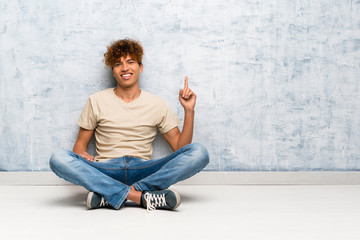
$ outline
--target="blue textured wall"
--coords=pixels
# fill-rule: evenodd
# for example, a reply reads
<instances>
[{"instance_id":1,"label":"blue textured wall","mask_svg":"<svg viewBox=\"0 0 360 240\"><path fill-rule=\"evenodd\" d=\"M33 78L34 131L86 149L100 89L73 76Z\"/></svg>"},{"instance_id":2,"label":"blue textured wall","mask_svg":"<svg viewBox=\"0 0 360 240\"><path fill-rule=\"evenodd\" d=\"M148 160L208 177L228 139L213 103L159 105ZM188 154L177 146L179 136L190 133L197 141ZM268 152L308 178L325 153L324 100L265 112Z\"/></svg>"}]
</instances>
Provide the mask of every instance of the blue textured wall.
<instances>
[{"instance_id":1,"label":"blue textured wall","mask_svg":"<svg viewBox=\"0 0 360 240\"><path fill-rule=\"evenodd\" d=\"M102 1L98 0L86 1L25 1L1 0L0 8L0 170L48 170L48 160L52 152L60 147L71 149L77 135L78 128L76 121L89 95L95 92L114 85L110 70L104 67L102 60L107 45L113 40L126 37L138 38L145 46L144 72L141 78L141 87L166 99L169 104L182 120L182 109L177 99L178 90L182 86L184 75L189 76L191 86L198 96L195 140L208 146L212 160L206 170L221 171L248 170L272 171L311 170L360 170L360 1L316 0L279 0L211 1L207 0L187 1L183 0L173 1ZM161 138L155 142L155 157L162 156L169 151Z\"/></svg>"}]
</instances>

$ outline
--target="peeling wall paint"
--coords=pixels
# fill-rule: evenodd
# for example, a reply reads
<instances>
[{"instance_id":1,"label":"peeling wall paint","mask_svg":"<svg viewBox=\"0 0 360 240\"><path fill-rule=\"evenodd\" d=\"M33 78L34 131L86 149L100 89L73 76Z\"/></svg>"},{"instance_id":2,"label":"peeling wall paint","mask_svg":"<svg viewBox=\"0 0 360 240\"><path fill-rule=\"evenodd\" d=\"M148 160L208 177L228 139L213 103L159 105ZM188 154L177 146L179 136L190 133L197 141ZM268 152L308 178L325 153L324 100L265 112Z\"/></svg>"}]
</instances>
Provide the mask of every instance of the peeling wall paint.
<instances>
[{"instance_id":1,"label":"peeling wall paint","mask_svg":"<svg viewBox=\"0 0 360 240\"><path fill-rule=\"evenodd\" d=\"M76 122L88 96L95 92L115 85L110 70L105 68L102 59L107 45L113 40L128 37L139 39L145 47L144 71L141 77L141 88L163 97L182 120L183 114L177 96L185 75L189 76L189 85L198 95L194 141L203 143L210 151L211 161L206 170L213 171L277 171L360 170L360 1L255 0L235 1L171 1L98 1L18 1L2 0L0 7L0 170L11 171L47 171L49 158L52 152L61 147L71 149L77 135L78 128ZM155 143L155 159L170 152L163 139L158 138Z\"/></svg>"}]
</instances>

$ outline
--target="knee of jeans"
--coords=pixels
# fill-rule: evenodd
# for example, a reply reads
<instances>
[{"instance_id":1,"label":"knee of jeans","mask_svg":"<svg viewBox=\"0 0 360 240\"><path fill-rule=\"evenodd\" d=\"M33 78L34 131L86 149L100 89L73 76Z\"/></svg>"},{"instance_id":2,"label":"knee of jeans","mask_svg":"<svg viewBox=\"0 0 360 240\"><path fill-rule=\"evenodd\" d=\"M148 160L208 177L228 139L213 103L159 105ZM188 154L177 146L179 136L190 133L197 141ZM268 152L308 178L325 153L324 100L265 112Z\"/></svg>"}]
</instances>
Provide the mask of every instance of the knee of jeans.
<instances>
[{"instance_id":1,"label":"knee of jeans","mask_svg":"<svg viewBox=\"0 0 360 240\"><path fill-rule=\"evenodd\" d=\"M194 143L190 145L192 146L191 147L194 155L194 160L196 160L201 166L203 168L207 166L209 162L209 154L207 150L202 144L198 143Z\"/></svg>"},{"instance_id":2,"label":"knee of jeans","mask_svg":"<svg viewBox=\"0 0 360 240\"><path fill-rule=\"evenodd\" d=\"M53 171L58 168L62 165L64 165L66 160L69 159L68 157L70 153L69 151L64 149L61 149L52 154L52 155L49 162L50 169Z\"/></svg>"}]
</instances>

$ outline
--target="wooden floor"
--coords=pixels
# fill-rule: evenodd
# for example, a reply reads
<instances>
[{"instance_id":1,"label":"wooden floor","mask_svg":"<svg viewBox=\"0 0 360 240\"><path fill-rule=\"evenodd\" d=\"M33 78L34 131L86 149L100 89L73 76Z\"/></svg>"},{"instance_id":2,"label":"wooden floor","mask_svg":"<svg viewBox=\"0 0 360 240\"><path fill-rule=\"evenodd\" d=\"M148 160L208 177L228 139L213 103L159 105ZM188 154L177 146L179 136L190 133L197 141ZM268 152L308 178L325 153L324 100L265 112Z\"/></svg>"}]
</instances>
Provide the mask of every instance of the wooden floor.
<instances>
[{"instance_id":1,"label":"wooden floor","mask_svg":"<svg viewBox=\"0 0 360 240\"><path fill-rule=\"evenodd\" d=\"M110 209L87 210L85 203L87 193L85 189L75 186L0 186L0 239L59 239L63 240L78 239L180 239L184 240L195 239L262 239L291 240L295 239L308 240L312 239L337 240L360 239L360 185L329 185L325 186L311 185L296 186L292 185L277 186L183 185L176 185L172 187L182 195L182 203L177 211L156 211L149 214L145 209L140 208L129 202L125 207L118 211Z\"/></svg>"}]
</instances>

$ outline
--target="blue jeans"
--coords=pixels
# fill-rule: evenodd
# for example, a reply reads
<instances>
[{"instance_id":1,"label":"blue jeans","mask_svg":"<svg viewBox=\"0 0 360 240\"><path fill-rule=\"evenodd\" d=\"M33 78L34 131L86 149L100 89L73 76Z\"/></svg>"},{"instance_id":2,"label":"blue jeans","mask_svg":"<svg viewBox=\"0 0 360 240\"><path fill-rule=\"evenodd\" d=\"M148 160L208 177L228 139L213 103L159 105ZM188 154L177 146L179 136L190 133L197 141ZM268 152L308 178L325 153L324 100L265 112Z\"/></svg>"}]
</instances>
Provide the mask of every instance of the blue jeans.
<instances>
[{"instance_id":1,"label":"blue jeans","mask_svg":"<svg viewBox=\"0 0 360 240\"><path fill-rule=\"evenodd\" d=\"M139 191L149 191L166 189L170 186L178 182L186 179L194 175L203 169L209 163L209 156L206 148L200 144L194 143L185 146L166 157L156 160L144 160L139 158L127 156L108 160L100 162L91 162L71 151L65 150L61 150L53 154L50 160L50 167L53 172L60 177L74 184L83 186L90 191L100 194L114 209L120 209L126 198L132 186Z\"/></svg>"}]
</instances>

